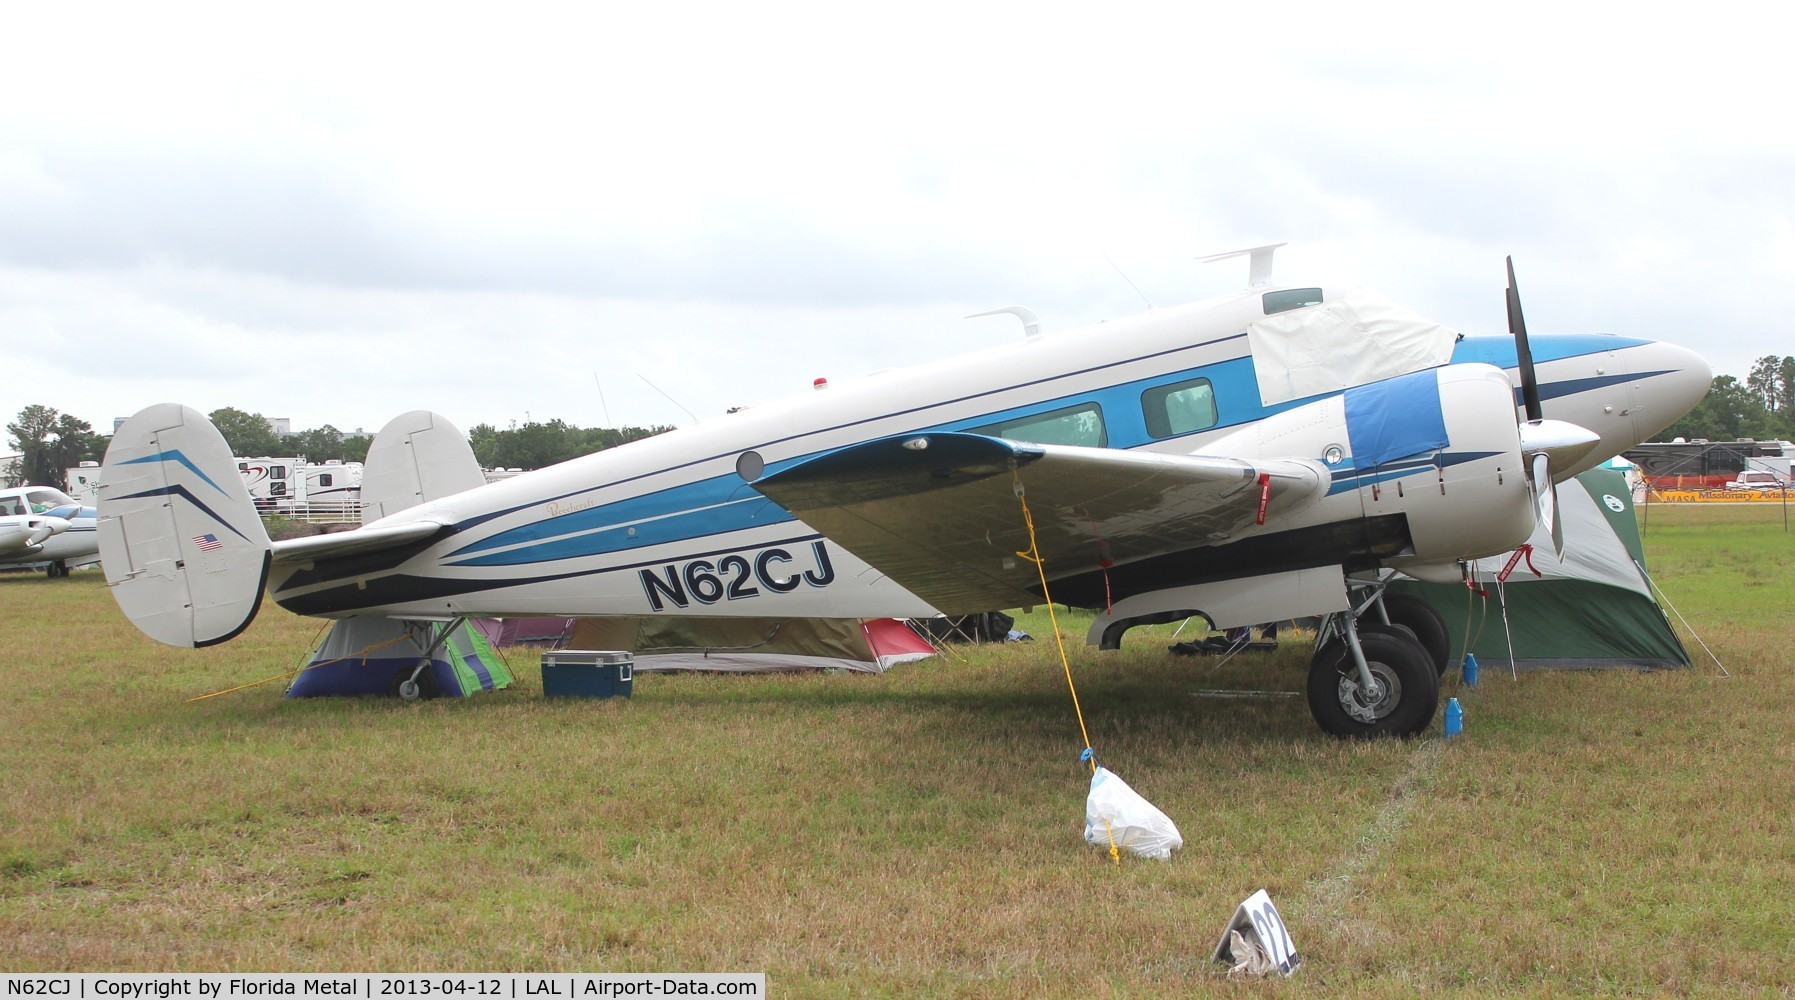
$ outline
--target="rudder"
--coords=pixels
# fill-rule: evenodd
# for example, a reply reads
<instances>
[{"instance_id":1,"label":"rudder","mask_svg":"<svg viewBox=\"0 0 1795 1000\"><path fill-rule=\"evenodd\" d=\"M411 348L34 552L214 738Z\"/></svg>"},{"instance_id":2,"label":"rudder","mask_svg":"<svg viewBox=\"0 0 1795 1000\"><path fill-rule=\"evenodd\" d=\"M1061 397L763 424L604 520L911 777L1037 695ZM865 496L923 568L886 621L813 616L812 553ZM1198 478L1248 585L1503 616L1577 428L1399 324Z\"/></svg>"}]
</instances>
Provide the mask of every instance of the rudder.
<instances>
[{"instance_id":1,"label":"rudder","mask_svg":"<svg viewBox=\"0 0 1795 1000\"><path fill-rule=\"evenodd\" d=\"M150 637L173 646L202 647L226 641L247 628L259 608L270 565L271 545L226 440L200 412L178 404L157 404L127 419L114 435L103 461L99 502L99 540L104 572L115 599L128 618Z\"/></svg>"},{"instance_id":2,"label":"rudder","mask_svg":"<svg viewBox=\"0 0 1795 1000\"><path fill-rule=\"evenodd\" d=\"M423 410L413 410L394 418L376 435L365 458L361 493L364 525L422 503L485 486L485 478L466 436L442 415Z\"/></svg>"}]
</instances>

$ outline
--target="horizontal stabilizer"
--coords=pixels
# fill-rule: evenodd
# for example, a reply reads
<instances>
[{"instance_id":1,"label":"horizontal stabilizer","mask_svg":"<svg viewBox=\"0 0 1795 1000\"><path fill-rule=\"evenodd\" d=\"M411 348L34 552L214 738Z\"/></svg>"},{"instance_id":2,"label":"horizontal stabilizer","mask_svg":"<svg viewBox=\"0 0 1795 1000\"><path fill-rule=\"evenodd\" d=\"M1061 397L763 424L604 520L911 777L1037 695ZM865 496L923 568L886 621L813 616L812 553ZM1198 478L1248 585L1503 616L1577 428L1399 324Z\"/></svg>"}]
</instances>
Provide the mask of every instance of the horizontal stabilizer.
<instances>
[{"instance_id":1,"label":"horizontal stabilizer","mask_svg":"<svg viewBox=\"0 0 1795 1000\"><path fill-rule=\"evenodd\" d=\"M485 485L485 478L466 436L442 415L417 409L394 418L375 436L364 462L361 492L364 525L370 523L428 501L454 495Z\"/></svg>"},{"instance_id":2,"label":"horizontal stabilizer","mask_svg":"<svg viewBox=\"0 0 1795 1000\"><path fill-rule=\"evenodd\" d=\"M319 560L396 547L430 538L444 531L444 525L435 521L415 521L396 525L368 526L348 531L297 538L273 543L273 555L275 562L292 563Z\"/></svg>"},{"instance_id":3,"label":"horizontal stabilizer","mask_svg":"<svg viewBox=\"0 0 1795 1000\"><path fill-rule=\"evenodd\" d=\"M103 462L98 529L101 555L107 580L120 609L149 637L174 646L199 647L225 641L247 628L259 607L269 568L270 543L225 439L198 410L176 404L157 404L127 419L114 435Z\"/></svg>"},{"instance_id":4,"label":"horizontal stabilizer","mask_svg":"<svg viewBox=\"0 0 1795 1000\"><path fill-rule=\"evenodd\" d=\"M1048 580L1164 554L1219 544L1254 526L1263 506L1282 517L1301 502L1325 492L1329 478L1318 463L1293 459L1253 460L1024 443L964 433L922 433L874 441L837 451L754 481L757 490L946 614L1031 604L1040 599L1037 567L1019 554L1031 548L1016 492L1024 491Z\"/></svg>"}]
</instances>

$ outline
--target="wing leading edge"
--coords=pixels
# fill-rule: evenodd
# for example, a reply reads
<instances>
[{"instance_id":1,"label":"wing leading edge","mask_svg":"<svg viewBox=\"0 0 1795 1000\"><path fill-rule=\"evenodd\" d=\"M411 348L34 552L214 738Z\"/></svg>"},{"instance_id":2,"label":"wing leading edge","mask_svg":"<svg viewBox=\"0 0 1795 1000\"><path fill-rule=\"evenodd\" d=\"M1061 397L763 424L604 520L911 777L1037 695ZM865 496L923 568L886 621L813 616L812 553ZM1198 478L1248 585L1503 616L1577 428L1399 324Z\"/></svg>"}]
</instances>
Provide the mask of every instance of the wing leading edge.
<instances>
[{"instance_id":1,"label":"wing leading edge","mask_svg":"<svg viewBox=\"0 0 1795 1000\"><path fill-rule=\"evenodd\" d=\"M1320 464L1298 459L1257 460L1024 443L966 433L927 433L883 439L847 448L758 479L754 487L829 538L947 614L1029 605L1041 599L1038 571L1021 553L1030 548L1019 495L1026 499L1048 580L1150 557L1221 544L1257 524L1263 494L1275 518L1326 492L1328 476Z\"/></svg>"}]
</instances>

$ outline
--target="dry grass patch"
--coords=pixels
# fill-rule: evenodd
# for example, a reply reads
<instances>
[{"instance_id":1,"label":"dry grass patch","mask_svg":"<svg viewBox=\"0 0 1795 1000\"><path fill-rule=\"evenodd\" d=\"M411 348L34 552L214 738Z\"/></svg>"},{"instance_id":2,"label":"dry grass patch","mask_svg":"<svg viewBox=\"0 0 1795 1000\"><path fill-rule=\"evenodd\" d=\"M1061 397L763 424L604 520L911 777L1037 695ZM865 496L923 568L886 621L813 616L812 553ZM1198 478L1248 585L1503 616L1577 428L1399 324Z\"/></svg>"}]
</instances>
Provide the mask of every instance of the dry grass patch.
<instances>
[{"instance_id":1,"label":"dry grass patch","mask_svg":"<svg viewBox=\"0 0 1795 1000\"><path fill-rule=\"evenodd\" d=\"M1037 642L959 652L882 675L641 676L629 702L545 702L530 652L509 654L520 685L504 693L410 707L383 699L283 701L278 683L198 703L184 699L291 669L319 627L270 607L238 642L194 653L153 646L119 617L96 573L61 581L0 575L10 695L0 706L9 773L0 811L0 966L10 969L763 970L788 994L1130 995L1284 993L1787 991L1795 981L1788 890L1795 885L1795 829L1786 803L1795 629L1785 584L1770 582L1795 556L1776 509L1689 513L1656 508L1647 541L1660 581L1733 670L1532 674L1515 681L1489 663L1478 691L1454 690L1467 707L1468 736L1455 742L1339 743L1317 732L1301 699L1216 700L1191 697L1195 688L1301 689L1304 643L1223 663L1166 656L1167 626L1110 655L1081 647L1084 618L1070 615L1073 668L1098 754L1180 823L1187 845L1171 862L1112 865L1080 840L1084 786L1078 730L1042 614L1023 620ZM1206 957L1233 904L1261 886L1280 904L1307 962L1297 980L1271 988L1225 984Z\"/></svg>"}]
</instances>

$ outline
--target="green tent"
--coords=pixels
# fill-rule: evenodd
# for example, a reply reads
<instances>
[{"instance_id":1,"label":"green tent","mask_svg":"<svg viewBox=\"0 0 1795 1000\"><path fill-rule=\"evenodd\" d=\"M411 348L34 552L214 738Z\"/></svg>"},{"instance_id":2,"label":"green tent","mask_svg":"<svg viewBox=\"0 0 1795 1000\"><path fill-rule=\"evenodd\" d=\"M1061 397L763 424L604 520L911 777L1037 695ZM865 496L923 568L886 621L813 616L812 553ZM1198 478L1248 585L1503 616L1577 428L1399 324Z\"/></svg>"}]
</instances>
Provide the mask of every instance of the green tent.
<instances>
[{"instance_id":1,"label":"green tent","mask_svg":"<svg viewBox=\"0 0 1795 1000\"><path fill-rule=\"evenodd\" d=\"M1512 655L1516 668L1687 667L1691 661L1652 594L1630 493L1621 473L1597 468L1559 484L1557 493L1565 540L1563 558L1555 556L1549 534L1536 530L1529 552L1516 561L1499 590L1496 578L1513 559L1513 552L1477 561L1474 566L1483 597L1461 585L1428 584L1401 578L1390 589L1422 596L1443 615L1450 637L1452 654L1462 658L1468 631L1473 640L1469 649L1487 670L1507 666ZM1501 611L1505 603L1508 621L1505 629Z\"/></svg>"},{"instance_id":2,"label":"green tent","mask_svg":"<svg viewBox=\"0 0 1795 1000\"><path fill-rule=\"evenodd\" d=\"M435 623L411 623L375 615L339 619L311 653L306 667L288 687L287 698L335 695L398 694L400 683L416 674L425 696L470 696L481 691L504 689L514 680L507 665L470 621L457 623L446 639L438 640L442 626ZM430 665L419 675L416 668L426 649L431 649Z\"/></svg>"}]
</instances>

